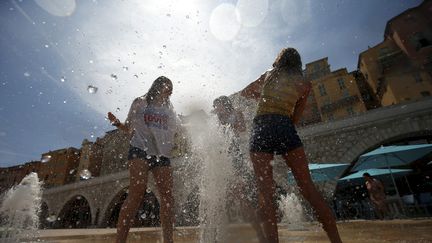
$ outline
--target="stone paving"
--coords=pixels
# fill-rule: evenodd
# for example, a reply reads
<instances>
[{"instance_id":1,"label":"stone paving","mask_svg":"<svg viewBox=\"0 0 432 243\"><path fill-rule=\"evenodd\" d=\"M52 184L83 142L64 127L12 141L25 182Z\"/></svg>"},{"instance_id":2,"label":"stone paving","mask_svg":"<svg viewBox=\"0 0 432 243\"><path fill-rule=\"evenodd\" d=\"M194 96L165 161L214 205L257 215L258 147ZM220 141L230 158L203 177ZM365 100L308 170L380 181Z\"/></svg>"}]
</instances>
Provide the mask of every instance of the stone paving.
<instances>
[{"instance_id":1,"label":"stone paving","mask_svg":"<svg viewBox=\"0 0 432 243\"><path fill-rule=\"evenodd\" d=\"M337 222L343 242L432 242L432 219L413 219L409 220L366 221L355 221ZM82 243L86 242L105 243L114 242L115 236L115 229L74 229L66 230L61 229L59 230L44 230L40 232L40 240L43 242L58 243ZM280 242L328 242L326 235L316 223L308 223L301 225L280 225L279 230ZM229 228L225 242L229 243L258 242L251 227L247 225L232 225ZM136 228L131 230L127 243L149 242L148 243L162 243L160 228ZM199 229L196 227L180 227L175 229L175 242L183 243L190 242L199 242Z\"/></svg>"}]
</instances>

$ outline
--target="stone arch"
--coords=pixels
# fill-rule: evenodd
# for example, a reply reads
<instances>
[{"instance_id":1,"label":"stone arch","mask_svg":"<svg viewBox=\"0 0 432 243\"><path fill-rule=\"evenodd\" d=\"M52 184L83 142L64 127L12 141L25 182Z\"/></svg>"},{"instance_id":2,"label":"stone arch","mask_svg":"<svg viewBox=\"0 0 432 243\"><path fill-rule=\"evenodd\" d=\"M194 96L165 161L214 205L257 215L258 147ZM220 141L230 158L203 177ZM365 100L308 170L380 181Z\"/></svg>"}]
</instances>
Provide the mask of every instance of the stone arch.
<instances>
[{"instance_id":1,"label":"stone arch","mask_svg":"<svg viewBox=\"0 0 432 243\"><path fill-rule=\"evenodd\" d=\"M159 203L154 192L148 191L145 195L144 199L135 217L134 227L152 227L160 225L159 212ZM100 221L100 225L104 227L116 227L121 207L126 199L128 191L128 186L118 191L106 207L102 214L102 221Z\"/></svg>"},{"instance_id":2,"label":"stone arch","mask_svg":"<svg viewBox=\"0 0 432 243\"><path fill-rule=\"evenodd\" d=\"M350 167L354 165L358 159L360 155L371 151L383 145L390 145L399 143L402 141L417 139L422 138L429 138L429 141L432 141L432 130L426 129L420 129L416 131L412 131L406 130L398 134L392 134L385 131L381 131L375 136L374 136L366 142L362 142L358 143L349 150L345 155L342 161L348 161L351 165Z\"/></svg>"},{"instance_id":3,"label":"stone arch","mask_svg":"<svg viewBox=\"0 0 432 243\"><path fill-rule=\"evenodd\" d=\"M63 207L58 215L58 220L55 227L58 228L85 228L91 225L91 209L89 201L84 196L80 195L75 195L69 199Z\"/></svg>"}]
</instances>

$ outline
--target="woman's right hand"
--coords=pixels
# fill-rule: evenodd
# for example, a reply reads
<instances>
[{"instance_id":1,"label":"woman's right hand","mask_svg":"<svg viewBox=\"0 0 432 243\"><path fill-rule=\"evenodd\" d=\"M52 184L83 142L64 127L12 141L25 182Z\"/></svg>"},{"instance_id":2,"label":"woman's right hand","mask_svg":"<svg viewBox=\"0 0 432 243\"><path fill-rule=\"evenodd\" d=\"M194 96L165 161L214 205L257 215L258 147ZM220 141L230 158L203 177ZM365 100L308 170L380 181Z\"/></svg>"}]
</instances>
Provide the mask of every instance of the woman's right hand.
<instances>
[{"instance_id":1,"label":"woman's right hand","mask_svg":"<svg viewBox=\"0 0 432 243\"><path fill-rule=\"evenodd\" d=\"M108 113L108 118L112 125L117 126L120 124L119 118L118 120L115 115L113 113L109 112Z\"/></svg>"}]
</instances>

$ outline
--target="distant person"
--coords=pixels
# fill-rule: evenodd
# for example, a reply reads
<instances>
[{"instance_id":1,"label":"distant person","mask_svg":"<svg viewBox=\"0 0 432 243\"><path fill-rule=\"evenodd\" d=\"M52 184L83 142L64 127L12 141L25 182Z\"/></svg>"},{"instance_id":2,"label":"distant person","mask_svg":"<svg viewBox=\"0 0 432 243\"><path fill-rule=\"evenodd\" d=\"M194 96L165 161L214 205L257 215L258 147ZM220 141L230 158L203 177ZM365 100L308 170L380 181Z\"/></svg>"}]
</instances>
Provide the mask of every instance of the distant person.
<instances>
[{"instance_id":1,"label":"distant person","mask_svg":"<svg viewBox=\"0 0 432 243\"><path fill-rule=\"evenodd\" d=\"M170 158L174 143L174 136L176 125L176 116L169 98L172 93L173 86L171 81L167 77L161 76L154 81L147 94L141 97L135 99L131 106L126 122L122 123L109 111L108 117L112 124L122 130L128 132L131 136L128 158L130 176L129 191L127 198L122 206L118 220L116 243L125 243L127 238L128 233L146 192L148 176L149 170L153 174L156 184L156 186L161 198L160 207L160 217L162 226L164 242L169 243L173 242L173 225L174 221L173 208L174 200L172 195L173 183L172 172Z\"/></svg>"},{"instance_id":2,"label":"distant person","mask_svg":"<svg viewBox=\"0 0 432 243\"><path fill-rule=\"evenodd\" d=\"M387 216L388 212L386 201L385 187L381 181L373 177L368 173L363 173L363 177L365 180L366 187L368 191L369 195L369 197L373 205L375 212L376 213L378 218L382 220L383 219Z\"/></svg>"},{"instance_id":3,"label":"distant person","mask_svg":"<svg viewBox=\"0 0 432 243\"><path fill-rule=\"evenodd\" d=\"M247 167L246 161L240 147L240 142L241 136L245 136L246 128L243 114L240 110L236 110L227 96L221 96L213 101L214 112L217 116L220 123L233 131L234 137L229 150L230 154L233 158L234 177L234 181L228 193L232 200L240 200L240 208L243 219L249 221L256 232L259 242L265 243L265 238L259 221L257 209L257 199L255 181L254 177L250 170Z\"/></svg>"},{"instance_id":4,"label":"distant person","mask_svg":"<svg viewBox=\"0 0 432 243\"><path fill-rule=\"evenodd\" d=\"M302 142L297 134L295 126L299 121L306 104L311 87L311 83L303 79L301 57L294 48L288 48L281 51L273 64L273 69L266 72L257 80L241 91L241 95L248 98L254 98L259 100L256 115L253 121L253 129L250 142L250 154L256 176L259 193L263 200L260 200L260 208L263 221L265 235L268 242L274 243L278 242L278 237L276 211L276 206L273 199L275 192L275 187L271 162L275 155L281 155L291 169L302 195L312 206L318 218L331 241L335 243L341 241L337 228L334 215L322 196L317 190L312 181Z\"/></svg>"}]
</instances>

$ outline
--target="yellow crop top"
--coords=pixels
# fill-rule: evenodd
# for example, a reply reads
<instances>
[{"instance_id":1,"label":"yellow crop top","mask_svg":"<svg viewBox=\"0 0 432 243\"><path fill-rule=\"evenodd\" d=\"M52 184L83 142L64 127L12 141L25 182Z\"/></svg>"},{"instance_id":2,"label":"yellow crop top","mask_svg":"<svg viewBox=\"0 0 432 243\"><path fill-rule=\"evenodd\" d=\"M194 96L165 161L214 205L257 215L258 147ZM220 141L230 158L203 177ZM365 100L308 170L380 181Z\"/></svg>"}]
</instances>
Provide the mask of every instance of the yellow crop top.
<instances>
[{"instance_id":1,"label":"yellow crop top","mask_svg":"<svg viewBox=\"0 0 432 243\"><path fill-rule=\"evenodd\" d=\"M267 74L264 87L261 93L261 98L259 101L256 115L275 114L284 115L290 117L292 117L296 103L300 97L296 87L296 82L303 80L303 76L299 74L294 74L281 70L278 74L272 75Z\"/></svg>"}]
</instances>

